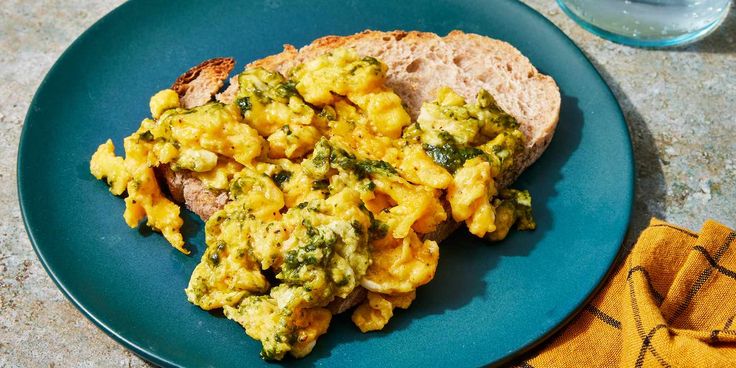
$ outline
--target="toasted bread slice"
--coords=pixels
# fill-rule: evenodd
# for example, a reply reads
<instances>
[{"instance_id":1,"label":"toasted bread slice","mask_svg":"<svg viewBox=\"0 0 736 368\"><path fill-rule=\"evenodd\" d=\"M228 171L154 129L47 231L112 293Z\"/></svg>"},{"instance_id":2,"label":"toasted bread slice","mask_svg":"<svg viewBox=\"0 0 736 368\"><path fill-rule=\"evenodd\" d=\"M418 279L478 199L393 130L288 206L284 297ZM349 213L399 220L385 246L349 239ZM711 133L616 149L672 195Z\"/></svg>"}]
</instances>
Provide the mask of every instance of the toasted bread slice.
<instances>
[{"instance_id":1,"label":"toasted bread slice","mask_svg":"<svg viewBox=\"0 0 736 368\"><path fill-rule=\"evenodd\" d=\"M526 149L514 160L514 164L496 183L501 187L507 187L529 166L541 156L551 140L558 122L561 100L558 87L552 78L538 72L528 59L509 43L474 34L452 31L444 38L432 33L399 31L385 32L368 30L351 36L325 36L300 49L285 44L283 52L250 63L247 67L260 67L286 75L290 69L299 64L339 47L353 48L360 54L375 57L388 65L386 84L396 92L406 104L409 113L413 119L417 117L423 102L433 100L435 91L442 86L447 86L471 102L480 89L488 90L501 108L517 120L526 138ZM180 94L184 107L192 107L206 103L222 86L233 64L232 59L219 58L209 60L193 68L179 78L172 88ZM162 167L161 172L173 197L205 220L227 203L227 193L209 190L185 171L174 172ZM359 303L365 296L365 290L359 289L344 299L333 302L329 307L333 313L340 313ZM450 218L424 239L442 241L460 226ZM228 88L216 96L219 101L229 103L233 101L238 89L237 77L233 77Z\"/></svg>"},{"instance_id":2,"label":"toasted bread slice","mask_svg":"<svg viewBox=\"0 0 736 368\"><path fill-rule=\"evenodd\" d=\"M508 43L475 34L453 31L443 38L433 33L395 31L391 32L366 31L350 36L325 36L298 50L290 45L284 45L284 52L249 63L248 67L261 67L286 74L294 66L338 47L352 47L361 54L373 56L388 64L387 84L406 102L408 111L414 120L418 115L423 102L433 100L436 89L442 86L448 86L471 102L482 87L490 92L501 108L516 118L527 139L526 148L520 156L515 158L513 167L497 182L500 187L508 186L526 168L539 158L552 139L558 120L561 100L558 87L552 78L538 72L528 59ZM173 87L182 97L187 108L206 103L215 92L221 88L227 76L224 66L232 67L232 59L219 58L209 60L190 70L177 80ZM166 179L172 193L182 193L183 201L189 209L206 219L218 205L221 193L210 191L199 185L185 172L167 172ZM216 97L226 103L232 102L239 86L236 78L232 78L229 87ZM447 234L435 233L434 239L444 238ZM194 186L187 190L176 186Z\"/></svg>"},{"instance_id":3,"label":"toasted bread slice","mask_svg":"<svg viewBox=\"0 0 736 368\"><path fill-rule=\"evenodd\" d=\"M512 183L521 172L539 158L550 142L558 121L561 100L558 87L552 78L538 72L528 59L508 43L475 34L453 31L443 38L433 33L395 31L391 32L365 31L351 36L325 36L298 50L290 45L284 45L284 52L249 63L248 67L262 67L286 75L291 68L336 48L347 47L355 49L359 54L372 56L388 64L387 85L395 91L407 105L409 114L416 120L423 102L434 100L436 90L442 86L448 86L469 101L473 101L481 87L490 92L500 107L517 119L527 139L527 144L522 156L515 159L515 164L498 183L503 188ZM237 90L237 79L233 79L229 88L217 98L224 102L231 102Z\"/></svg>"}]
</instances>

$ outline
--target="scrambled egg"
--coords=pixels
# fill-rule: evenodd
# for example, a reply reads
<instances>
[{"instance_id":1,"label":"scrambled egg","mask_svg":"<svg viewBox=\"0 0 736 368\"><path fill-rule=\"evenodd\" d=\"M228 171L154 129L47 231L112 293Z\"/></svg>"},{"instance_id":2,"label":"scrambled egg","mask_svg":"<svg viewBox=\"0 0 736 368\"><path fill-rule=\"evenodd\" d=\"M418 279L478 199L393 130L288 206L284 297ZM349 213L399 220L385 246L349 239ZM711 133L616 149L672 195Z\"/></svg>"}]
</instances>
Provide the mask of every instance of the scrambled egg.
<instances>
[{"instance_id":1,"label":"scrambled egg","mask_svg":"<svg viewBox=\"0 0 736 368\"><path fill-rule=\"evenodd\" d=\"M403 309L407 309L416 297L416 292L413 290L406 293L382 294L371 291L368 292L366 299L361 305L357 307L352 316L352 320L359 329L363 332L381 330L388 322L393 315L393 310L397 307Z\"/></svg>"},{"instance_id":2,"label":"scrambled egg","mask_svg":"<svg viewBox=\"0 0 736 368\"><path fill-rule=\"evenodd\" d=\"M125 196L125 222L135 228L143 219L183 253L188 253L181 235L180 207L164 197L153 169L168 164L173 171L187 170L211 190L228 191L229 203L209 218L205 226L207 247L185 291L190 302L206 310L222 308L226 316L242 325L248 335L262 343L264 359L281 359L287 354L301 358L311 351L318 337L326 332L332 315L325 307L336 298L345 298L358 286L369 290L366 300L353 311L352 320L362 332L382 329L389 322L395 308L407 309L416 296L416 289L432 280L440 257L437 242L424 238L446 220L464 221L471 233L494 240L503 239L514 224L521 229L534 229L530 196L524 191L497 188L494 180L513 164L514 154L523 148L524 137L513 118L498 108L490 93L480 90L475 103L469 103L447 87L437 90L437 100L425 103L416 122L412 122L399 97L385 85L387 66L375 58L359 55L352 49L338 49L296 67L286 76L260 68L248 69L238 76L239 90L234 104L212 102L188 110L181 107L177 93L163 89L150 99L151 118L143 120L138 130L124 140L125 157L116 156L110 140L100 146L91 158L90 171L97 179L105 179L114 195Z\"/></svg>"}]
</instances>

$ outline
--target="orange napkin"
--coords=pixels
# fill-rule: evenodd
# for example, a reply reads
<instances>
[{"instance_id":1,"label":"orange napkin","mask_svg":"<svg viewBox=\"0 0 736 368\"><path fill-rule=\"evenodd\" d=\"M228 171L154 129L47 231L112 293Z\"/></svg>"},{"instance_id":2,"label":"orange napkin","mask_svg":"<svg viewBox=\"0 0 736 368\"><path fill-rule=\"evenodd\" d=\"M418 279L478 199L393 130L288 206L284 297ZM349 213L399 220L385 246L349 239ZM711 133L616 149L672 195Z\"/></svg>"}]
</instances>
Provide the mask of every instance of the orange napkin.
<instances>
[{"instance_id":1,"label":"orange napkin","mask_svg":"<svg viewBox=\"0 0 736 368\"><path fill-rule=\"evenodd\" d=\"M699 234L653 219L648 228L644 230L630 253L601 291L573 322L531 354L531 358L521 363L518 367L736 367L736 232L714 221L707 221Z\"/></svg>"}]
</instances>

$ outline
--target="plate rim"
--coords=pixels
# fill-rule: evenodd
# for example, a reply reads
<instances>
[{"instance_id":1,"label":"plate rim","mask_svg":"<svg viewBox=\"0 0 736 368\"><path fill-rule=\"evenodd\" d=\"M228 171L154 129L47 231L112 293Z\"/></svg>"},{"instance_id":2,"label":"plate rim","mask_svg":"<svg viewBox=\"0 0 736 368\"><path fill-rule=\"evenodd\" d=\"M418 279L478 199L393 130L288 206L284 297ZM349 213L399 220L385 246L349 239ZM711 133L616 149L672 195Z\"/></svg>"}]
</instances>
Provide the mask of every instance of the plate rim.
<instances>
[{"instance_id":1,"label":"plate rim","mask_svg":"<svg viewBox=\"0 0 736 368\"><path fill-rule=\"evenodd\" d=\"M47 274L69 302L100 330L116 342L146 361L163 367L182 367L182 366L144 348L117 332L85 307L66 286L49 266L43 252L39 247L27 217L28 210L24 200L24 190L21 185L24 175L22 169L24 146L26 142L29 128L29 117L37 103L39 93L48 83L50 77L76 46L94 30L100 27L122 9L141 1L129 0L115 7L85 29L64 50L49 69L35 91L25 115L19 140L16 161L16 186L20 210L25 230L34 251ZM625 225L621 232L618 248L612 258L607 270L596 281L596 285L567 316L555 326L534 340L501 358L487 364L493 367L500 366L522 358L533 349L549 339L575 319L602 288L622 261L625 254L624 244L634 210L636 170L634 153L630 128L619 102L609 85L584 51L563 31L553 22L525 2L506 0L518 4L534 17L551 28L570 47L577 52L587 66L606 88L605 94L614 102L615 112L620 121L626 128L625 152L627 157L621 159L628 163L630 179L626 188L626 195L630 199L626 202L627 208Z\"/></svg>"}]
</instances>

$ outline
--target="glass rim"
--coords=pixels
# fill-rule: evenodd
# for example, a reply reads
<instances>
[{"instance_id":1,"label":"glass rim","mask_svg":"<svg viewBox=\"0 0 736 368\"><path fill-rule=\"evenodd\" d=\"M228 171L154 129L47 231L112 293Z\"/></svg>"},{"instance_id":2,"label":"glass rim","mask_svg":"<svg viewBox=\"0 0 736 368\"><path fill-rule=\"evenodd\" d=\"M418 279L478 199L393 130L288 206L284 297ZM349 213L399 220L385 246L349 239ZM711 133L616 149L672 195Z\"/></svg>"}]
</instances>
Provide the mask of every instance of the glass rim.
<instances>
[{"instance_id":1,"label":"glass rim","mask_svg":"<svg viewBox=\"0 0 736 368\"><path fill-rule=\"evenodd\" d=\"M583 19L576 14L565 4L565 0L556 0L557 4L564 13L577 24L585 30L601 38L617 43L629 46L647 48L663 48L685 46L691 44L704 38L714 31L724 22L728 15L731 7L729 5L723 12L720 17L702 28L698 30L685 34L667 38L646 40L619 34L603 29Z\"/></svg>"}]
</instances>

